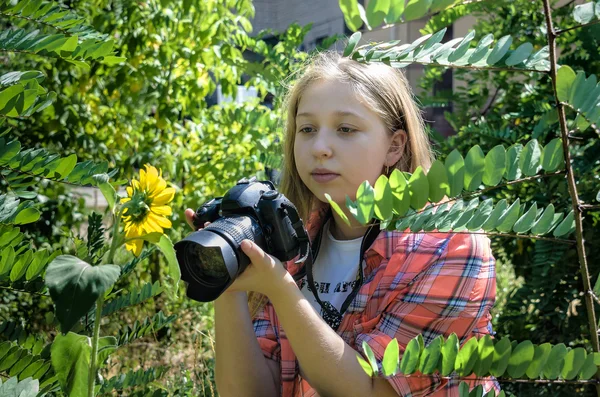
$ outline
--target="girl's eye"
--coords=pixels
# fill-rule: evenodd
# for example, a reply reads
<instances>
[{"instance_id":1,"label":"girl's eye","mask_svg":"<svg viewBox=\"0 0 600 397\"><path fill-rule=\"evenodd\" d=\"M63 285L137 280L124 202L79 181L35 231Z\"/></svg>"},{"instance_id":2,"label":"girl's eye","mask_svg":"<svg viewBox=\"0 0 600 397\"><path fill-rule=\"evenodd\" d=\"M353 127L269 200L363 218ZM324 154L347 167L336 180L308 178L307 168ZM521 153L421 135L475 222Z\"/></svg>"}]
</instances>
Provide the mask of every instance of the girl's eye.
<instances>
[{"instance_id":1,"label":"girl's eye","mask_svg":"<svg viewBox=\"0 0 600 397\"><path fill-rule=\"evenodd\" d=\"M354 128L348 127L340 127L340 130L344 133L350 133L356 130L352 129Z\"/></svg>"},{"instance_id":2,"label":"girl's eye","mask_svg":"<svg viewBox=\"0 0 600 397\"><path fill-rule=\"evenodd\" d=\"M299 132L303 133L307 133L311 131L307 131L305 130L309 130L313 127L305 127L299 130Z\"/></svg>"}]
</instances>

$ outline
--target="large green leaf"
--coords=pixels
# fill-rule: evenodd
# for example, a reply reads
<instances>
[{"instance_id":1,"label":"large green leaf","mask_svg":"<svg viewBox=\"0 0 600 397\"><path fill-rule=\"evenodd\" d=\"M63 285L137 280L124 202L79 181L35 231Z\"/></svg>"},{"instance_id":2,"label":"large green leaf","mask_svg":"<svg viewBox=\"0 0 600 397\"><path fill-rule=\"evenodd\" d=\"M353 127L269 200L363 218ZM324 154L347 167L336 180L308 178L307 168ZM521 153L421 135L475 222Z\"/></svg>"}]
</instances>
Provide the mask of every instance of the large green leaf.
<instances>
[{"instance_id":1,"label":"large green leaf","mask_svg":"<svg viewBox=\"0 0 600 397\"><path fill-rule=\"evenodd\" d=\"M87 313L97 299L110 287L115 283L120 274L120 267L115 265L92 266L78 258L70 255L60 255L49 264L46 272L45 281L56 307L56 316L60 323L63 334L71 330L80 318Z\"/></svg>"},{"instance_id":2,"label":"large green leaf","mask_svg":"<svg viewBox=\"0 0 600 397\"><path fill-rule=\"evenodd\" d=\"M361 34L360 32L356 32L349 38L347 46L346 46L344 51L343 56L346 57L350 56L356 47L361 38Z\"/></svg>"},{"instance_id":3,"label":"large green leaf","mask_svg":"<svg viewBox=\"0 0 600 397\"><path fill-rule=\"evenodd\" d=\"M362 346L363 350L365 353L367 357L374 374L376 374L379 372L378 369L378 364L376 359L374 353L371 348L367 343L366 341L363 341Z\"/></svg>"},{"instance_id":4,"label":"large green leaf","mask_svg":"<svg viewBox=\"0 0 600 397\"><path fill-rule=\"evenodd\" d=\"M429 9L432 4L432 0L409 0L406 6L404 13L404 20L409 21L418 19L426 15Z\"/></svg>"},{"instance_id":5,"label":"large green leaf","mask_svg":"<svg viewBox=\"0 0 600 397\"><path fill-rule=\"evenodd\" d=\"M531 176L536 175L540 168L541 168L540 163L542 151L538 141L534 139L528 142L522 151L520 155L519 162L519 166L524 174L527 176Z\"/></svg>"},{"instance_id":6,"label":"large green leaf","mask_svg":"<svg viewBox=\"0 0 600 397\"><path fill-rule=\"evenodd\" d=\"M507 338L503 338L495 344L494 349L495 349L493 362L490 370L490 374L497 377L502 376L506 370L509 360L511 356L511 341Z\"/></svg>"},{"instance_id":7,"label":"large green leaf","mask_svg":"<svg viewBox=\"0 0 600 397\"><path fill-rule=\"evenodd\" d=\"M91 359L91 339L86 336L68 332L66 335L58 334L52 344L51 351L51 359L53 368L58 377L63 392L70 396L87 396L89 370Z\"/></svg>"},{"instance_id":8,"label":"large green leaf","mask_svg":"<svg viewBox=\"0 0 600 397\"><path fill-rule=\"evenodd\" d=\"M553 345L549 343L545 343L536 347L535 348L534 355L526 371L527 376L531 379L535 379L539 377L546 363Z\"/></svg>"},{"instance_id":9,"label":"large green leaf","mask_svg":"<svg viewBox=\"0 0 600 397\"><path fill-rule=\"evenodd\" d=\"M402 16L404 12L405 6L405 1L391 0L388 12L385 18L385 23L392 24L398 21Z\"/></svg>"},{"instance_id":10,"label":"large green leaf","mask_svg":"<svg viewBox=\"0 0 600 397\"><path fill-rule=\"evenodd\" d=\"M482 178L483 183L488 186L495 186L500 183L504 174L506 167L506 151L503 145L496 145L485 157L484 162L485 166Z\"/></svg>"},{"instance_id":11,"label":"large green leaf","mask_svg":"<svg viewBox=\"0 0 600 397\"><path fill-rule=\"evenodd\" d=\"M1 379L0 382L0 396L5 397L37 397L39 390L39 379L32 379L31 377L23 378L11 377L4 382L3 384Z\"/></svg>"},{"instance_id":12,"label":"large green leaf","mask_svg":"<svg viewBox=\"0 0 600 397\"><path fill-rule=\"evenodd\" d=\"M526 61L532 53L534 48L532 43L526 42L521 44L518 48L513 51L510 56L506 59L505 64L508 66L513 66Z\"/></svg>"},{"instance_id":13,"label":"large green leaf","mask_svg":"<svg viewBox=\"0 0 600 397\"><path fill-rule=\"evenodd\" d=\"M557 89L558 99L562 102L568 101L570 94L570 88L576 76L574 71L567 65L563 65L558 69L557 74L556 87Z\"/></svg>"},{"instance_id":14,"label":"large green leaf","mask_svg":"<svg viewBox=\"0 0 600 397\"><path fill-rule=\"evenodd\" d=\"M598 370L598 366L600 365L600 354L596 352L588 354L583 364L579 374L579 379L585 380L590 379L595 375Z\"/></svg>"},{"instance_id":15,"label":"large green leaf","mask_svg":"<svg viewBox=\"0 0 600 397\"><path fill-rule=\"evenodd\" d=\"M499 39L487 59L487 64L491 66L494 65L500 61L508 51L512 43L512 38L509 34Z\"/></svg>"},{"instance_id":16,"label":"large green leaf","mask_svg":"<svg viewBox=\"0 0 600 397\"><path fill-rule=\"evenodd\" d=\"M440 335L433 340L428 346L426 346L421 355L419 366L419 371L424 374L432 374L438 367L438 363L440 362L441 354L441 350L443 341L443 337Z\"/></svg>"},{"instance_id":17,"label":"large green leaf","mask_svg":"<svg viewBox=\"0 0 600 397\"><path fill-rule=\"evenodd\" d=\"M370 0L367 4L367 10L366 8L367 17L369 24L372 28L376 28L383 22L390 8L390 3L394 0Z\"/></svg>"},{"instance_id":18,"label":"large green leaf","mask_svg":"<svg viewBox=\"0 0 600 397\"><path fill-rule=\"evenodd\" d=\"M571 380L575 378L579 373L582 368L587 356L585 349L581 347L577 347L569 351L566 355L564 361L564 366L561 374L563 379L567 380Z\"/></svg>"},{"instance_id":19,"label":"large green leaf","mask_svg":"<svg viewBox=\"0 0 600 397\"><path fill-rule=\"evenodd\" d=\"M396 374L399 367L399 347L397 339L393 338L388 344L385 350L382 362L383 376L391 376Z\"/></svg>"},{"instance_id":20,"label":"large green leaf","mask_svg":"<svg viewBox=\"0 0 600 397\"><path fill-rule=\"evenodd\" d=\"M543 235L547 233L551 229L554 219L554 215L555 211L552 202L546 208L543 213L534 223L531 229L531 234L536 235Z\"/></svg>"},{"instance_id":21,"label":"large green leaf","mask_svg":"<svg viewBox=\"0 0 600 397\"><path fill-rule=\"evenodd\" d=\"M506 156L506 167L505 176L507 180L512 181L520 178L522 170L519 166L520 162L520 157L524 146L518 143L511 145L507 151Z\"/></svg>"},{"instance_id":22,"label":"large green leaf","mask_svg":"<svg viewBox=\"0 0 600 397\"><path fill-rule=\"evenodd\" d=\"M471 42L475 36L475 31L471 30L462 40L456 48L449 54L448 58L448 62L452 63L456 62L464 56L469 48Z\"/></svg>"},{"instance_id":23,"label":"large green leaf","mask_svg":"<svg viewBox=\"0 0 600 397\"><path fill-rule=\"evenodd\" d=\"M356 201L358 213L357 219L363 226L370 222L373 216L374 206L374 191L368 181L364 181L359 187L357 191L356 197Z\"/></svg>"},{"instance_id":24,"label":"large green leaf","mask_svg":"<svg viewBox=\"0 0 600 397\"><path fill-rule=\"evenodd\" d=\"M390 187L392 192L393 198L393 210L397 215L402 216L406 214L410 207L411 199L409 192L408 186L408 182L405 177L403 173L397 169L394 169L389 179Z\"/></svg>"},{"instance_id":25,"label":"large green leaf","mask_svg":"<svg viewBox=\"0 0 600 397\"><path fill-rule=\"evenodd\" d=\"M411 201L411 205L414 209L418 210L422 208L427 202L429 197L429 183L426 175L423 170L422 166L418 166L410 178L408 182L409 187L410 191Z\"/></svg>"},{"instance_id":26,"label":"large green leaf","mask_svg":"<svg viewBox=\"0 0 600 397\"><path fill-rule=\"evenodd\" d=\"M533 226L535 219L537 215L537 203L535 202L531 206L529 210L518 219L515 223L512 230L516 233L525 233L530 230Z\"/></svg>"},{"instance_id":27,"label":"large green leaf","mask_svg":"<svg viewBox=\"0 0 600 397\"><path fill-rule=\"evenodd\" d=\"M437 202L441 200L445 195L449 195L449 188L446 170L443 164L440 160L435 160L429 170L427 174L427 178L429 183L429 197L431 202Z\"/></svg>"},{"instance_id":28,"label":"large green leaf","mask_svg":"<svg viewBox=\"0 0 600 397\"><path fill-rule=\"evenodd\" d=\"M595 0L587 3L583 4L576 5L573 12L573 17L575 21L581 24L586 24L593 20L595 16L599 13L600 6L600 2L596 4Z\"/></svg>"},{"instance_id":29,"label":"large green leaf","mask_svg":"<svg viewBox=\"0 0 600 397\"><path fill-rule=\"evenodd\" d=\"M464 172L465 174L464 160L462 156L458 150L454 149L448 156L445 161L445 165L447 172L447 177L450 188L450 197L455 197L461 194L464 184Z\"/></svg>"},{"instance_id":30,"label":"large green leaf","mask_svg":"<svg viewBox=\"0 0 600 397\"><path fill-rule=\"evenodd\" d=\"M485 156L479 145L474 145L469 151L465 159L464 189L468 191L474 191L478 189L482 182L485 165Z\"/></svg>"},{"instance_id":31,"label":"large green leaf","mask_svg":"<svg viewBox=\"0 0 600 397\"><path fill-rule=\"evenodd\" d=\"M518 344L513 350L508 363L507 371L509 375L513 378L519 378L524 375L532 360L534 356L535 349L531 341L527 340Z\"/></svg>"},{"instance_id":32,"label":"large green leaf","mask_svg":"<svg viewBox=\"0 0 600 397\"><path fill-rule=\"evenodd\" d=\"M457 335L454 333L452 333L443 344L441 352L442 353L441 374L443 376L447 376L454 371L455 365L456 357L459 351L459 344Z\"/></svg>"},{"instance_id":33,"label":"large green leaf","mask_svg":"<svg viewBox=\"0 0 600 397\"><path fill-rule=\"evenodd\" d=\"M546 145L543 150L542 157L542 167L545 171L549 172L553 172L559 169L564 167L564 158L562 142L561 138L555 138Z\"/></svg>"},{"instance_id":34,"label":"large green leaf","mask_svg":"<svg viewBox=\"0 0 600 397\"><path fill-rule=\"evenodd\" d=\"M344 221L345 225L346 223L349 227L351 224L347 216L346 215L336 202L333 201L331 197L328 193L324 193L325 196L332 208L341 218Z\"/></svg>"},{"instance_id":35,"label":"large green leaf","mask_svg":"<svg viewBox=\"0 0 600 397\"><path fill-rule=\"evenodd\" d=\"M557 379L564 365L564 359L568 352L566 346L562 343L553 347L550 353L546 364L543 371L544 377L552 380Z\"/></svg>"},{"instance_id":36,"label":"large green leaf","mask_svg":"<svg viewBox=\"0 0 600 397\"><path fill-rule=\"evenodd\" d=\"M479 358L474 368L474 371L477 376L486 376L488 375L493 362L494 352L494 342L490 335L486 335L482 338L478 340L478 350L477 354Z\"/></svg>"},{"instance_id":37,"label":"large green leaf","mask_svg":"<svg viewBox=\"0 0 600 397\"><path fill-rule=\"evenodd\" d=\"M461 376L467 376L471 374L476 363L477 363L478 357L477 353L478 347L478 341L476 337L472 337L463 345L457 355L455 364L457 373Z\"/></svg>"},{"instance_id":38,"label":"large green leaf","mask_svg":"<svg viewBox=\"0 0 600 397\"><path fill-rule=\"evenodd\" d=\"M381 175L377 180L374 187L375 191L375 201L374 214L377 219L383 220L387 220L391 218L393 214L392 210L393 202L393 197L392 193L387 176Z\"/></svg>"},{"instance_id":39,"label":"large green leaf","mask_svg":"<svg viewBox=\"0 0 600 397\"><path fill-rule=\"evenodd\" d=\"M506 211L498 220L498 224L496 227L497 230L501 232L506 233L512 230L513 226L518 219L520 214L520 198L518 197L517 199Z\"/></svg>"},{"instance_id":40,"label":"large green leaf","mask_svg":"<svg viewBox=\"0 0 600 397\"><path fill-rule=\"evenodd\" d=\"M560 237L571 233L575 228L574 212L571 210L561 223L557 226L553 233L554 237Z\"/></svg>"},{"instance_id":41,"label":"large green leaf","mask_svg":"<svg viewBox=\"0 0 600 397\"><path fill-rule=\"evenodd\" d=\"M410 340L403 354L400 364L400 370L402 374L408 375L414 373L417 369L421 352L421 348L417 339L415 338Z\"/></svg>"}]
</instances>

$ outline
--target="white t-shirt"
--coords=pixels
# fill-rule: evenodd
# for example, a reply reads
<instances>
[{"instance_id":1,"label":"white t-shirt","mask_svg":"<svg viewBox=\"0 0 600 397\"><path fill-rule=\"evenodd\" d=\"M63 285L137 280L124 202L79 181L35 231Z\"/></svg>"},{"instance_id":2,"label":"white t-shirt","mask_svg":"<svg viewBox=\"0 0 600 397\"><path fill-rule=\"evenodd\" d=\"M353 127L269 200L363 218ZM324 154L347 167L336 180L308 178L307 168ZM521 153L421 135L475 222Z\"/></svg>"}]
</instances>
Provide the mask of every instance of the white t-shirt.
<instances>
[{"instance_id":1,"label":"white t-shirt","mask_svg":"<svg viewBox=\"0 0 600 397\"><path fill-rule=\"evenodd\" d=\"M330 219L324 226L319 251L313 267L313 278L317 288L318 295L322 302L330 302L337 310L341 310L342 305L358 281L356 279L358 270L360 250L363 237L350 240L336 240L329 231ZM310 302L318 313L323 316L322 309L309 287L306 274L301 280L299 286L306 299Z\"/></svg>"}]
</instances>

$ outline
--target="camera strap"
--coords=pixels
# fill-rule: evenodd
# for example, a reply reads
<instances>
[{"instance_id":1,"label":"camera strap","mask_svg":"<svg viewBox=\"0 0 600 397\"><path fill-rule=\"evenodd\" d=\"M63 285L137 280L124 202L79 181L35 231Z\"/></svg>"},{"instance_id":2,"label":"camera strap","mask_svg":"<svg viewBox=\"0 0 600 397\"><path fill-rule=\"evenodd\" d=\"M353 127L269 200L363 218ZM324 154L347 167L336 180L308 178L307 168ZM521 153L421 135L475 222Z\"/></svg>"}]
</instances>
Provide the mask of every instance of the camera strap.
<instances>
[{"instance_id":1,"label":"camera strap","mask_svg":"<svg viewBox=\"0 0 600 397\"><path fill-rule=\"evenodd\" d=\"M308 284L316 300L323 309L323 319L329 324L332 329L337 330L342 321L343 315L354 299L363 283L364 278L362 262L366 249L371 246L380 231L380 225L378 220L376 223L369 227L364 236L361 245L357 278L357 282L349 296L346 298L339 312L330 302L324 302L319 298L313 275L312 267L319 251L323 230L323 226L319 231L311 248L304 267L293 277L297 281L307 275ZM323 225L333 216L330 210L324 220Z\"/></svg>"}]
</instances>

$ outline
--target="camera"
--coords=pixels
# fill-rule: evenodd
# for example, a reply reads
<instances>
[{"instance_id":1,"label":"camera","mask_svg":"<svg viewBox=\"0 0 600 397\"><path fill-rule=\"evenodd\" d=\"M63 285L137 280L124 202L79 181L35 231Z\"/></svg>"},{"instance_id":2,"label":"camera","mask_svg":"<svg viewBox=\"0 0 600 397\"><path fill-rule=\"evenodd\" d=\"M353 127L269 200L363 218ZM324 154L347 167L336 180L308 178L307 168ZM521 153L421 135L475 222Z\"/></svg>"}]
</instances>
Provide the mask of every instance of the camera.
<instances>
[{"instance_id":1,"label":"camera","mask_svg":"<svg viewBox=\"0 0 600 397\"><path fill-rule=\"evenodd\" d=\"M255 177L242 179L222 197L213 198L202 205L195 213L193 223L196 228L202 227L205 222L212 222L206 228L193 232L174 245L178 262L181 272L181 279L187 283L187 297L200 302L208 302L217 299L247 267L251 262L240 246L242 240L247 239L251 240L269 254L284 262L288 261L298 256L296 263L302 263L307 257L310 246L307 232L295 206L282 194L278 192L271 181L257 181Z\"/></svg>"}]
</instances>

